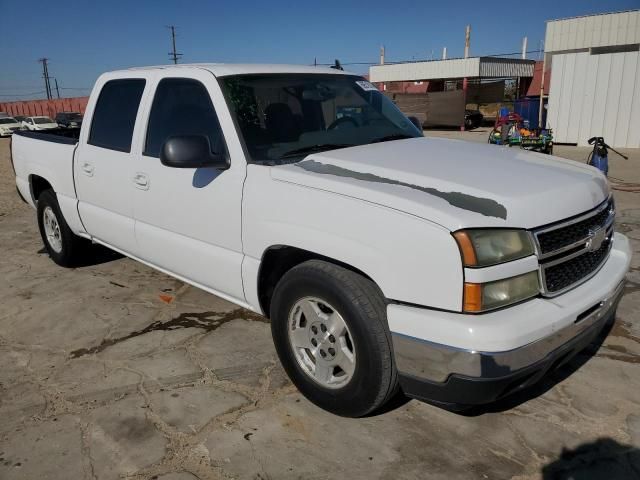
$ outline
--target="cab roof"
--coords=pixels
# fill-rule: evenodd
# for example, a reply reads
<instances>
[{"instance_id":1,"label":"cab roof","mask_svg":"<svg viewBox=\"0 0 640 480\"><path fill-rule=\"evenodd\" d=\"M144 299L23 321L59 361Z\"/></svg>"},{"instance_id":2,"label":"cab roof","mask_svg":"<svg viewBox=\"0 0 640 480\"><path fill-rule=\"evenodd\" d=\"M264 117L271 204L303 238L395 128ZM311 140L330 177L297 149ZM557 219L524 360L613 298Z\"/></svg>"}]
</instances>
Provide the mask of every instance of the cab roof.
<instances>
[{"instance_id":1,"label":"cab roof","mask_svg":"<svg viewBox=\"0 0 640 480\"><path fill-rule=\"evenodd\" d=\"M235 64L213 63L196 63L192 64L164 65L141 67L136 67L119 71L119 72L134 71L169 70L189 68L198 68L210 71L217 77L242 74L286 73L332 74L354 75L352 73L322 66L291 65L285 64Z\"/></svg>"}]
</instances>

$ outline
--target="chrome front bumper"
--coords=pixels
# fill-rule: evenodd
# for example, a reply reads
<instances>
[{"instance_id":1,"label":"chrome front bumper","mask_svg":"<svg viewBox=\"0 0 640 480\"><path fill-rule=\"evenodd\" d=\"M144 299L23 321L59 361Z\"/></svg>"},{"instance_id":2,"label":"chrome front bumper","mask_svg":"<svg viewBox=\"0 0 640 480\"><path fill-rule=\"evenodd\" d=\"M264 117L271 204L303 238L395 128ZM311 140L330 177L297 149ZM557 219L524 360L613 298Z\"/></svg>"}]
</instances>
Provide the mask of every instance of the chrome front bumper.
<instances>
[{"instance_id":1,"label":"chrome front bumper","mask_svg":"<svg viewBox=\"0 0 640 480\"><path fill-rule=\"evenodd\" d=\"M397 367L400 373L443 383L450 374L458 374L471 377L496 378L509 375L544 359L551 353L582 333L592 328L602 327L616 307L623 293L624 281L619 283L613 292L599 302L577 316L574 323L549 336L512 350L496 352L486 352L455 348L398 334L392 334Z\"/></svg>"}]
</instances>

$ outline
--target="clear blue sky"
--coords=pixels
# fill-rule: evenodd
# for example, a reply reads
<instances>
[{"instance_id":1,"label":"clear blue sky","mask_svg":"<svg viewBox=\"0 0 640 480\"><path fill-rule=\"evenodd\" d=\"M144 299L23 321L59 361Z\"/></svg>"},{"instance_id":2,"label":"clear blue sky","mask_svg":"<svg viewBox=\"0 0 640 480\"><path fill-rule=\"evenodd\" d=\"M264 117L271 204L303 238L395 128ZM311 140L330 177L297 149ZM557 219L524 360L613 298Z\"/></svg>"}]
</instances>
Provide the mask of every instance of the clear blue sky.
<instances>
[{"instance_id":1,"label":"clear blue sky","mask_svg":"<svg viewBox=\"0 0 640 480\"><path fill-rule=\"evenodd\" d=\"M2 43L0 50L0 101L22 98L42 98L44 89L39 58L48 56L50 75L57 78L65 97L86 94L98 75L105 71L133 66L169 63L170 37L166 25L173 24L178 27L178 50L184 54L182 62L256 62L312 64L315 56L320 64L338 58L343 62L377 62L381 43L385 45L388 61L439 57L445 45L450 57L463 55L465 24L472 25L471 55L486 55L520 51L522 38L528 36L530 50L538 49L544 37L545 20L574 16L639 8L640 0L470 1L378 1L350 2L346 0L298 1L162 1L32 1L0 0ZM348 69L361 73L367 72L367 66L353 66Z\"/></svg>"}]
</instances>

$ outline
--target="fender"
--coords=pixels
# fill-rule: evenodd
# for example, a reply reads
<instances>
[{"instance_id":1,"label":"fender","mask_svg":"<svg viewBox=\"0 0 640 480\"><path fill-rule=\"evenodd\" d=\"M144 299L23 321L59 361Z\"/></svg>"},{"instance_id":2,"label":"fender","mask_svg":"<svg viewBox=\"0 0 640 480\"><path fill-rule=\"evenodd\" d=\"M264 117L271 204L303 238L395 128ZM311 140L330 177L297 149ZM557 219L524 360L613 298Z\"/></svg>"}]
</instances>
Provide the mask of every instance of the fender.
<instances>
[{"instance_id":1,"label":"fender","mask_svg":"<svg viewBox=\"0 0 640 480\"><path fill-rule=\"evenodd\" d=\"M318 189L272 179L267 166L249 165L243 200L243 244L246 257L243 263L243 279L247 301L253 305L257 299L257 281L260 261L267 250L274 245L287 245L311 252L343 263L363 272L377 284L387 299L455 311L461 310L463 275L458 248L448 229L418 217L383 206ZM295 203L290 199L303 199ZM427 280L436 278L437 282Z\"/></svg>"}]
</instances>

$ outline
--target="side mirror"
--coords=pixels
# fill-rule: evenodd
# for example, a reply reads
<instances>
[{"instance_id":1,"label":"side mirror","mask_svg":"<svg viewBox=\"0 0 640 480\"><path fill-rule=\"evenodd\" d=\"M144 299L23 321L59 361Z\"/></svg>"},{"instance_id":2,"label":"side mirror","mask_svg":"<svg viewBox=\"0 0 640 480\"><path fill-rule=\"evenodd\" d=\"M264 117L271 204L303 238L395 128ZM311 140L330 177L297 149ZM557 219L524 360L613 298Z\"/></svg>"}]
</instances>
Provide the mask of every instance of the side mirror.
<instances>
[{"instance_id":1,"label":"side mirror","mask_svg":"<svg viewBox=\"0 0 640 480\"><path fill-rule=\"evenodd\" d=\"M413 116L407 116L408 120L419 130L422 132L423 128L421 123L419 119L417 117Z\"/></svg>"},{"instance_id":2,"label":"side mirror","mask_svg":"<svg viewBox=\"0 0 640 480\"><path fill-rule=\"evenodd\" d=\"M160 160L162 164L168 167L179 168L210 168L225 169L229 168L228 161L224 155L212 153L210 143L208 137L201 135L183 135L170 137L166 140L161 149L160 156Z\"/></svg>"}]
</instances>

